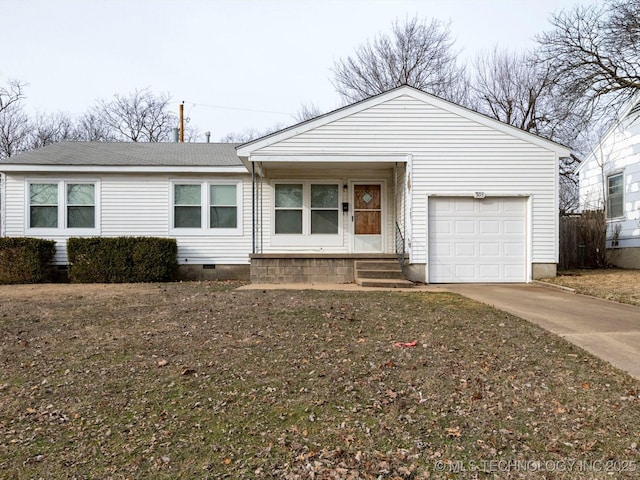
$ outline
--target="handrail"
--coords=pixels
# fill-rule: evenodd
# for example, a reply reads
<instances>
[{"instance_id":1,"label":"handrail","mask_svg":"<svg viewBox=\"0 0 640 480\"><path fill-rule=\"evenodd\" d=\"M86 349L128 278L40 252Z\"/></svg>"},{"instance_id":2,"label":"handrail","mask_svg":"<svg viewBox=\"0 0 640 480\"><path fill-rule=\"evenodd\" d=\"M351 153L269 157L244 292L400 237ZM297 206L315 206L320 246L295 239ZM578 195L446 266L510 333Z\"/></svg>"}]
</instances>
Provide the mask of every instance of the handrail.
<instances>
[{"instance_id":1,"label":"handrail","mask_svg":"<svg viewBox=\"0 0 640 480\"><path fill-rule=\"evenodd\" d=\"M404 269L405 265L405 243L403 235L401 230L397 222L395 224L396 228L395 231L396 251L397 257L401 267Z\"/></svg>"}]
</instances>

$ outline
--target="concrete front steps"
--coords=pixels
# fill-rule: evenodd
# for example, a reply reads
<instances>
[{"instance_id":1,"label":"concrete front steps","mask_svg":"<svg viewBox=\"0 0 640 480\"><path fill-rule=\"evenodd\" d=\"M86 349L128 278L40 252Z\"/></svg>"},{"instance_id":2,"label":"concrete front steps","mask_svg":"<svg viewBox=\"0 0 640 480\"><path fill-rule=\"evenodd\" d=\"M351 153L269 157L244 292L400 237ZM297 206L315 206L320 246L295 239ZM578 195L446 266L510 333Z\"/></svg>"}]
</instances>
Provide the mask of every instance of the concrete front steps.
<instances>
[{"instance_id":1,"label":"concrete front steps","mask_svg":"<svg viewBox=\"0 0 640 480\"><path fill-rule=\"evenodd\" d=\"M364 260L362 261L355 261L355 278L358 285L365 287L407 288L412 287L413 283L405 279L401 266L397 260Z\"/></svg>"}]
</instances>

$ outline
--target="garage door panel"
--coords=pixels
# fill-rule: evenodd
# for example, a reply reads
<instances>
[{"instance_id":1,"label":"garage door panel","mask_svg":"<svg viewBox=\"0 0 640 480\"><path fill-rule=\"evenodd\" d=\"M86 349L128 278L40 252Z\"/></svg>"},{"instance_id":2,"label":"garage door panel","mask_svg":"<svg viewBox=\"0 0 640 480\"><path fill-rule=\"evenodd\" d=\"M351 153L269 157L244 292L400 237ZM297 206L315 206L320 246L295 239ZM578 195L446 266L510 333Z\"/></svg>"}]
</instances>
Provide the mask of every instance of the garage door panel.
<instances>
[{"instance_id":1,"label":"garage door panel","mask_svg":"<svg viewBox=\"0 0 640 480\"><path fill-rule=\"evenodd\" d=\"M440 198L436 197L429 200L429 279L430 283L495 282L526 282L526 197L493 197L482 199L475 199L470 197L458 198Z\"/></svg>"},{"instance_id":2,"label":"garage door panel","mask_svg":"<svg viewBox=\"0 0 640 480\"><path fill-rule=\"evenodd\" d=\"M500 255L501 246L499 242L480 242L479 245L479 255L483 257L498 256Z\"/></svg>"},{"instance_id":3,"label":"garage door panel","mask_svg":"<svg viewBox=\"0 0 640 480\"><path fill-rule=\"evenodd\" d=\"M500 207L501 203L492 199L486 199L482 202L477 202L477 211L484 214L491 213L496 213L500 212Z\"/></svg>"},{"instance_id":4,"label":"garage door panel","mask_svg":"<svg viewBox=\"0 0 640 480\"><path fill-rule=\"evenodd\" d=\"M487 235L500 235L500 220L478 220L477 222L479 226L479 233Z\"/></svg>"},{"instance_id":5,"label":"garage door panel","mask_svg":"<svg viewBox=\"0 0 640 480\"><path fill-rule=\"evenodd\" d=\"M503 276L510 278L517 278L519 277L524 278L526 274L525 269L523 265L504 265L503 270L504 268Z\"/></svg>"},{"instance_id":6,"label":"garage door panel","mask_svg":"<svg viewBox=\"0 0 640 480\"><path fill-rule=\"evenodd\" d=\"M456 242L454 251L456 257L472 257L476 256L476 243L468 243Z\"/></svg>"},{"instance_id":7,"label":"garage door panel","mask_svg":"<svg viewBox=\"0 0 640 480\"><path fill-rule=\"evenodd\" d=\"M440 242L431 244L431 248L435 257L440 258L444 258L453 256L452 247L453 249L453 244L448 242Z\"/></svg>"},{"instance_id":8,"label":"garage door panel","mask_svg":"<svg viewBox=\"0 0 640 480\"><path fill-rule=\"evenodd\" d=\"M524 234L525 230L525 225L523 220L505 220L503 223L504 229L504 233L508 235L509 234L513 234L520 235Z\"/></svg>"},{"instance_id":9,"label":"garage door panel","mask_svg":"<svg viewBox=\"0 0 640 480\"><path fill-rule=\"evenodd\" d=\"M489 281L501 275L502 266L498 262L493 264L483 264L479 265L479 276L481 281Z\"/></svg>"},{"instance_id":10,"label":"garage door panel","mask_svg":"<svg viewBox=\"0 0 640 480\"><path fill-rule=\"evenodd\" d=\"M465 212L469 213L473 213L475 210L473 199L467 198L459 198L450 203L452 208L452 212L456 212L461 213Z\"/></svg>"},{"instance_id":11,"label":"garage door panel","mask_svg":"<svg viewBox=\"0 0 640 480\"><path fill-rule=\"evenodd\" d=\"M520 258L522 255L523 250L524 252L525 247L524 243L509 242L505 242L502 246L503 246L503 255L506 257L515 257Z\"/></svg>"},{"instance_id":12,"label":"garage door panel","mask_svg":"<svg viewBox=\"0 0 640 480\"><path fill-rule=\"evenodd\" d=\"M472 277L476 275L476 264L458 264L454 266L455 275L458 277Z\"/></svg>"},{"instance_id":13,"label":"garage door panel","mask_svg":"<svg viewBox=\"0 0 640 480\"><path fill-rule=\"evenodd\" d=\"M430 229L432 229L434 233L451 234L452 232L452 224L450 220L439 220L435 221L430 225Z\"/></svg>"},{"instance_id":14,"label":"garage door panel","mask_svg":"<svg viewBox=\"0 0 640 480\"><path fill-rule=\"evenodd\" d=\"M454 220L454 231L456 235L472 234L476 234L476 223L472 220Z\"/></svg>"}]
</instances>

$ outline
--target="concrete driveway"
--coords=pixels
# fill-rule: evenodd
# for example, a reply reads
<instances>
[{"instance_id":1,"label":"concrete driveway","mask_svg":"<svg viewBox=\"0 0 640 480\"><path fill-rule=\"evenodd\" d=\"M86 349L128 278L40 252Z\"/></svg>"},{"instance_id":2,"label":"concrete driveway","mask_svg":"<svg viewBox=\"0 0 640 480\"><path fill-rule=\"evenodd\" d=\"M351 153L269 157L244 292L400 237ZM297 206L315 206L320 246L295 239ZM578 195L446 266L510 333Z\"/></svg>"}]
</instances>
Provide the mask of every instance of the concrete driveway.
<instances>
[{"instance_id":1,"label":"concrete driveway","mask_svg":"<svg viewBox=\"0 0 640 480\"><path fill-rule=\"evenodd\" d=\"M640 379L640 307L617 303L572 293L536 284L449 284L438 286L443 290L450 291L489 305L535 323L547 330L560 336Z\"/></svg>"}]
</instances>

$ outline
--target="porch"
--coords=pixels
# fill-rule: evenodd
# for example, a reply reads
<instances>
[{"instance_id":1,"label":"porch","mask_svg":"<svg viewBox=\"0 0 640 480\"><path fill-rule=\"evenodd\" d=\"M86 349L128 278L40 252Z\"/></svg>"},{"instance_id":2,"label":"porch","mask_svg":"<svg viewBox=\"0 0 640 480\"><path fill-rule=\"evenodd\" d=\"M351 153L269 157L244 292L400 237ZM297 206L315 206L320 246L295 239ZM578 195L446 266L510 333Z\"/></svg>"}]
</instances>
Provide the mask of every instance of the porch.
<instances>
[{"instance_id":1,"label":"porch","mask_svg":"<svg viewBox=\"0 0 640 480\"><path fill-rule=\"evenodd\" d=\"M332 284L340 284L357 283L368 286L409 287L413 284L405 279L403 271L404 257L400 257L396 254L364 253L352 254L268 253L270 254L250 254L250 275L252 283L261 283Z\"/></svg>"}]
</instances>

